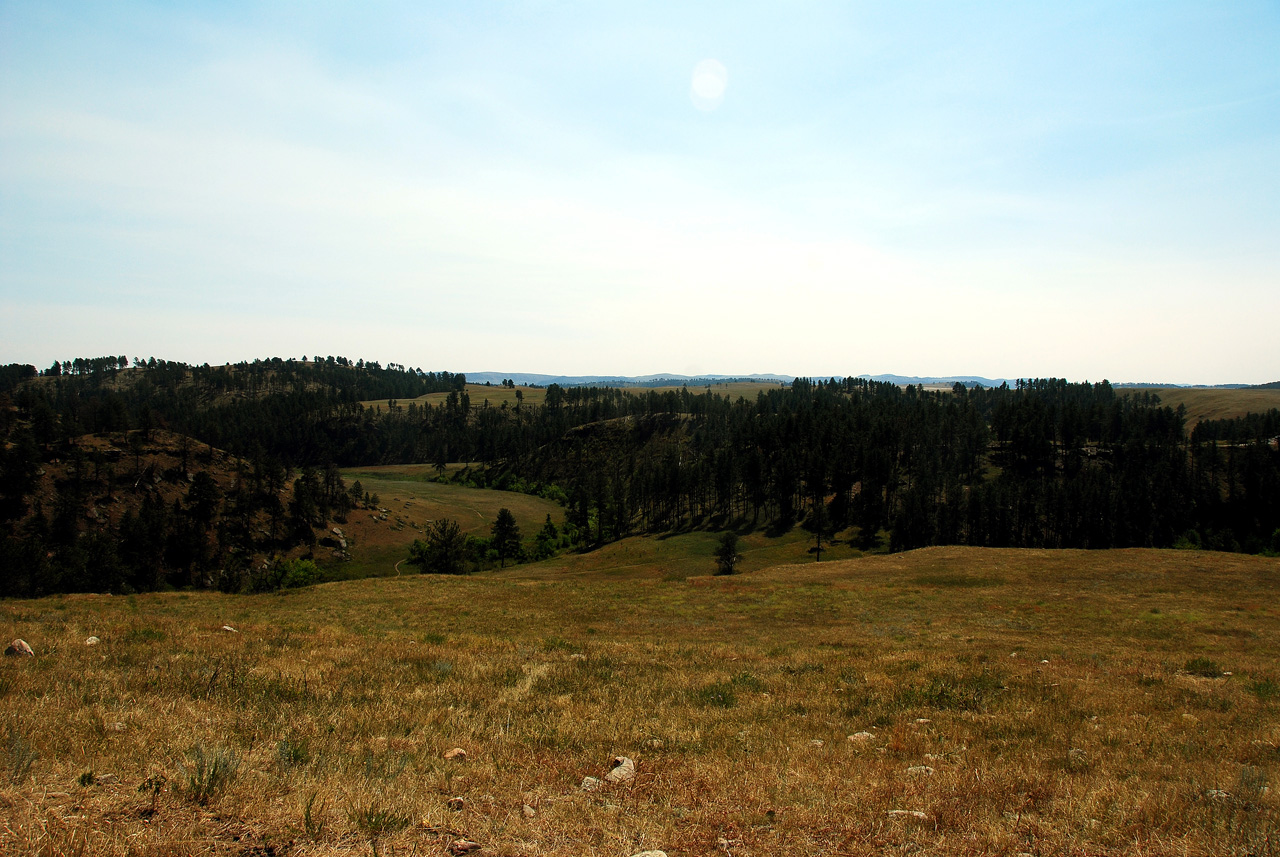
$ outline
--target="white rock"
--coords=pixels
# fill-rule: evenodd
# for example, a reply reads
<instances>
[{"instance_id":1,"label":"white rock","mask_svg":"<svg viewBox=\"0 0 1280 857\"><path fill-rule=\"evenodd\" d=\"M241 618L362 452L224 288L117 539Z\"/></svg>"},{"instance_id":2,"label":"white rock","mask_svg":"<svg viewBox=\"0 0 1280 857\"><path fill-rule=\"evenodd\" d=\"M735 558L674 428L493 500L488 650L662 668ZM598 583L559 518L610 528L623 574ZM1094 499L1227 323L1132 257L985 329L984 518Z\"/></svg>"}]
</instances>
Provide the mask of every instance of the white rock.
<instances>
[{"instance_id":1,"label":"white rock","mask_svg":"<svg viewBox=\"0 0 1280 857\"><path fill-rule=\"evenodd\" d=\"M34 652L27 642L19 638L13 640L5 650L4 654L7 656L34 657Z\"/></svg>"},{"instance_id":2,"label":"white rock","mask_svg":"<svg viewBox=\"0 0 1280 857\"><path fill-rule=\"evenodd\" d=\"M859 743L869 741L874 739L874 736L871 732L861 731L847 736L847 740L851 742L855 742Z\"/></svg>"},{"instance_id":3,"label":"white rock","mask_svg":"<svg viewBox=\"0 0 1280 857\"><path fill-rule=\"evenodd\" d=\"M811 747L820 748L824 746L824 742L820 739L812 739L810 742Z\"/></svg>"},{"instance_id":4,"label":"white rock","mask_svg":"<svg viewBox=\"0 0 1280 857\"><path fill-rule=\"evenodd\" d=\"M908 768L908 774L915 776L930 776L935 773L935 769L929 766L917 765Z\"/></svg>"},{"instance_id":5,"label":"white rock","mask_svg":"<svg viewBox=\"0 0 1280 857\"><path fill-rule=\"evenodd\" d=\"M928 816L925 812L919 811L895 809L896 810L890 810L886 813L891 817L908 818L922 821L927 820Z\"/></svg>"},{"instance_id":6,"label":"white rock","mask_svg":"<svg viewBox=\"0 0 1280 857\"><path fill-rule=\"evenodd\" d=\"M100 642L99 638L95 636L91 636L86 639L85 644L87 646L94 646L99 644Z\"/></svg>"},{"instance_id":7,"label":"white rock","mask_svg":"<svg viewBox=\"0 0 1280 857\"><path fill-rule=\"evenodd\" d=\"M627 757L617 756L612 759L612 767L605 776L605 780L611 783L622 783L634 779L636 772L636 767L634 761Z\"/></svg>"},{"instance_id":8,"label":"white rock","mask_svg":"<svg viewBox=\"0 0 1280 857\"><path fill-rule=\"evenodd\" d=\"M646 850L648 851L639 852L631 857L667 857L666 851L656 850Z\"/></svg>"},{"instance_id":9,"label":"white rock","mask_svg":"<svg viewBox=\"0 0 1280 857\"><path fill-rule=\"evenodd\" d=\"M222 626L222 630L229 632L235 633L239 633L235 628L229 625Z\"/></svg>"},{"instance_id":10,"label":"white rock","mask_svg":"<svg viewBox=\"0 0 1280 857\"><path fill-rule=\"evenodd\" d=\"M445 760L455 760L462 761L467 758L467 753L464 748L456 747L449 750L442 755Z\"/></svg>"},{"instance_id":11,"label":"white rock","mask_svg":"<svg viewBox=\"0 0 1280 857\"><path fill-rule=\"evenodd\" d=\"M599 790L603 785L603 781L595 777L589 776L585 776L580 785L580 790L589 792Z\"/></svg>"},{"instance_id":12,"label":"white rock","mask_svg":"<svg viewBox=\"0 0 1280 857\"><path fill-rule=\"evenodd\" d=\"M526 803L522 808L522 813L526 819L530 819L534 818L538 812L532 806Z\"/></svg>"}]
</instances>

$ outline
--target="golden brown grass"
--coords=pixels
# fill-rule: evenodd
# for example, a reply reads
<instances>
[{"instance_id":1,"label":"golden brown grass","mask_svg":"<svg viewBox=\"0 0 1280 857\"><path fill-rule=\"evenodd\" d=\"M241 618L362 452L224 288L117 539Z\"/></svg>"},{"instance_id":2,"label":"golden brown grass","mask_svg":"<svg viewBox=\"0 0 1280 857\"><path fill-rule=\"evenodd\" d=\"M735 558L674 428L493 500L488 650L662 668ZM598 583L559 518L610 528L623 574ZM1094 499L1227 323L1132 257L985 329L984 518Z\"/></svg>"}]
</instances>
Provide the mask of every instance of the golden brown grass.
<instances>
[{"instance_id":1,"label":"golden brown grass","mask_svg":"<svg viewBox=\"0 0 1280 857\"><path fill-rule=\"evenodd\" d=\"M517 406L517 390L520 392L523 404L531 407L543 405L545 398L545 388L539 388L521 386L510 388L480 384L466 384L465 388L472 408L481 408L487 399L490 407L499 408L505 403L509 409ZM435 407L445 404L450 393L446 392L425 394L411 399L396 399L397 406L407 407L410 402L420 404L429 404ZM389 400L380 399L361 402L363 406L379 411L385 410Z\"/></svg>"},{"instance_id":2,"label":"golden brown grass","mask_svg":"<svg viewBox=\"0 0 1280 857\"><path fill-rule=\"evenodd\" d=\"M1155 388L1150 391L1159 396L1162 404L1175 408L1182 404L1187 410L1187 427L1192 429L1199 421L1240 417L1250 413L1261 413L1273 408L1280 408L1280 389L1260 389Z\"/></svg>"},{"instance_id":3,"label":"golden brown grass","mask_svg":"<svg viewBox=\"0 0 1280 857\"><path fill-rule=\"evenodd\" d=\"M4 780L0 787L0 852L7 854L441 854L459 836L481 842L487 855L626 854L657 847L671 854L1275 854L1280 733L1280 562L1257 557L1165 551L1063 552L935 548L901 555L763 569L730 578L663 579L660 567L641 577L493 575L443 579L418 576L330 584L284 595L159 594L133 597L77 596L0 603L0 630L31 642L38 656L0 664ZM602 776L614 754L637 760L636 780L590 792L578 789L583 776ZM235 768L223 782L209 773L216 758ZM452 746L467 750L465 761L442 758Z\"/></svg>"}]
</instances>

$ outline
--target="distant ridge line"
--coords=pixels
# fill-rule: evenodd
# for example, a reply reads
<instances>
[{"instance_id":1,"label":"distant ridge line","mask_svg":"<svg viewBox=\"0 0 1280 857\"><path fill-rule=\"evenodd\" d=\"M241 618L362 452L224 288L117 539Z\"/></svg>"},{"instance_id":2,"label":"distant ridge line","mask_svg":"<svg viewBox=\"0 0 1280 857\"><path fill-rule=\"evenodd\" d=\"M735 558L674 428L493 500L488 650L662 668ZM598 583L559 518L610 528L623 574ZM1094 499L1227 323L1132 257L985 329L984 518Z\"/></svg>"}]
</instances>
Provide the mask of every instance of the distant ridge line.
<instances>
[{"instance_id":1,"label":"distant ridge line","mask_svg":"<svg viewBox=\"0 0 1280 857\"><path fill-rule=\"evenodd\" d=\"M823 375L800 376L768 373L741 375L708 374L704 375L687 375L676 373L658 373L638 376L600 375L569 376L532 373L486 371L464 373L469 382L483 384L512 380L515 384L545 386L555 383L563 387L584 386L645 387L687 385L692 386L736 382L770 382L789 384L799 376L818 379L853 377L874 381L902 385L952 385L959 383L967 387L981 386L994 389L1004 384L1016 386L1018 378L989 378L981 376L907 376L895 374ZM1181 388L1218 389L1280 389L1280 380L1270 383L1254 385L1236 383L1211 385L1149 382L1113 382L1112 386L1118 389ZM1034 376L1028 376L1022 380L1029 380Z\"/></svg>"}]
</instances>

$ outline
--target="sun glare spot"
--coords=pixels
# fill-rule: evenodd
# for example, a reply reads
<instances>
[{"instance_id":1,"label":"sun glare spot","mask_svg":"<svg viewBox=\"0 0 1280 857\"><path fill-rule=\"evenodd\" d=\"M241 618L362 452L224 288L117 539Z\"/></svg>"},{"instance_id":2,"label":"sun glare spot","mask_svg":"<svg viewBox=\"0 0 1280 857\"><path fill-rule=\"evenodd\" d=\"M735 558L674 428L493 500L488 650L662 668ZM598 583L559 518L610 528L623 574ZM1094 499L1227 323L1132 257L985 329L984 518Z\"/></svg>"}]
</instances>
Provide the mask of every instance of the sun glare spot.
<instances>
[{"instance_id":1,"label":"sun glare spot","mask_svg":"<svg viewBox=\"0 0 1280 857\"><path fill-rule=\"evenodd\" d=\"M727 70L723 64L713 59L705 59L698 62L694 67L691 80L690 96L694 106L703 111L715 110L722 102L727 82Z\"/></svg>"}]
</instances>

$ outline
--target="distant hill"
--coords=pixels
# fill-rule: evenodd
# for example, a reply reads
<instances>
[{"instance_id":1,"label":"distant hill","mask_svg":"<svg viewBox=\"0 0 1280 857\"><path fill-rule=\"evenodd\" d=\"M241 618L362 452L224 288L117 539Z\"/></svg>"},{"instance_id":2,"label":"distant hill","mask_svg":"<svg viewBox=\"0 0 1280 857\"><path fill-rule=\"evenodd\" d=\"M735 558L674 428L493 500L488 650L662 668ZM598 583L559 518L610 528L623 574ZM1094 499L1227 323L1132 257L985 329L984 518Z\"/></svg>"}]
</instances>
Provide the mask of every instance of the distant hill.
<instances>
[{"instance_id":1,"label":"distant hill","mask_svg":"<svg viewBox=\"0 0 1280 857\"><path fill-rule=\"evenodd\" d=\"M767 374L736 375L699 375L693 376L674 373L662 373L638 376L602 375L572 376L509 372L489 372L465 372L466 379L472 383L499 383L504 380L510 380L519 385L526 386L530 385L545 386L556 384L562 387L593 386L634 387L654 387L686 385L694 386L731 381L746 381L790 383L796 376Z\"/></svg>"},{"instance_id":2,"label":"distant hill","mask_svg":"<svg viewBox=\"0 0 1280 857\"><path fill-rule=\"evenodd\" d=\"M652 387L687 385L691 386L738 381L791 383L797 376L771 373L743 375L686 375L675 373L661 373L637 376L603 375L571 376L528 373L470 372L464 374L469 382L482 384L486 382L499 383L504 380L511 380L519 385L531 385L546 386L553 383L563 387L578 386ZM902 385L951 385L958 382L966 386L999 387L1003 383L1016 384L1013 379L992 379L979 376L905 376L893 374L860 374L852 377ZM843 378L843 375L815 376L815 378Z\"/></svg>"}]
</instances>

